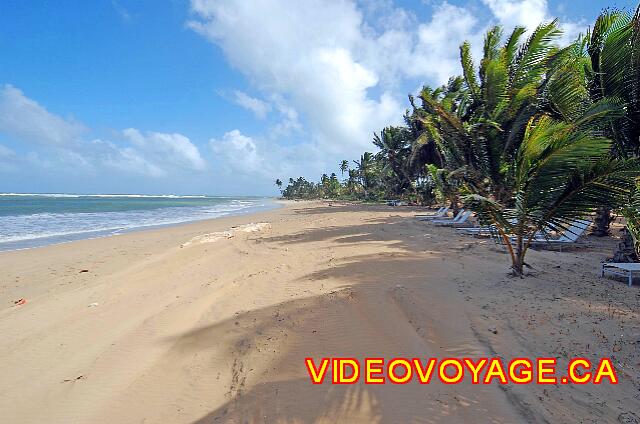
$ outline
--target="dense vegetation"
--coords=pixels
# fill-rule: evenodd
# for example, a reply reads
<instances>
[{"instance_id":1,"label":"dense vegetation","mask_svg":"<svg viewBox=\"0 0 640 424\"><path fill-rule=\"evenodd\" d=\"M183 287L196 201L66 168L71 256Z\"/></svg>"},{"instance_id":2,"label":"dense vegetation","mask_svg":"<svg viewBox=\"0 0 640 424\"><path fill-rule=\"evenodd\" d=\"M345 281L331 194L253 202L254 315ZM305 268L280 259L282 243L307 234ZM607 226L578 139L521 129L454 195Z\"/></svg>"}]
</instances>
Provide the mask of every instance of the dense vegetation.
<instances>
[{"instance_id":1,"label":"dense vegetation","mask_svg":"<svg viewBox=\"0 0 640 424\"><path fill-rule=\"evenodd\" d=\"M540 24L527 38L525 28L519 27L505 35L501 27L493 27L485 36L482 59L477 64L472 58L470 45L465 42L460 47L461 76L454 76L441 88L424 87L417 97L409 96L411 107L404 115L405 125L386 127L372 139L377 153L366 152L351 164L345 160L340 165L341 176L324 174L318 183L292 178L282 192L283 197L292 199L331 198L370 200L401 199L422 204L447 203L455 207L462 205L475 211L483 225L494 225L510 253L514 272L522 276L526 251L537 234L566 229L576 218L595 215L596 234L607 235L612 209L625 215L632 235L640 236L640 194L636 189L640 168L640 7L634 14L616 10L604 10L590 29L568 46L557 46L561 33L556 21ZM625 255L627 260L637 259L633 239L629 238L630 250Z\"/></svg>"}]
</instances>

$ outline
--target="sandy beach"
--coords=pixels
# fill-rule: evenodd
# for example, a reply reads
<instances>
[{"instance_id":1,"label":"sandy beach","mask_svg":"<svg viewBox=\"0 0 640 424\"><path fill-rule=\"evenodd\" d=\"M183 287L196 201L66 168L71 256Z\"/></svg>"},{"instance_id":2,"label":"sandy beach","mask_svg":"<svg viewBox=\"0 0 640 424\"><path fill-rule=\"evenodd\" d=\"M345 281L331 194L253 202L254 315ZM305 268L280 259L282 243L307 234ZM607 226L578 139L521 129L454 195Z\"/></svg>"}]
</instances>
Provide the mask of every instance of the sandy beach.
<instances>
[{"instance_id":1,"label":"sandy beach","mask_svg":"<svg viewBox=\"0 0 640 424\"><path fill-rule=\"evenodd\" d=\"M437 228L412 218L418 209L299 201L272 211L27 250L0 253L0 422L13 423L444 423L460 422L497 423L537 422L570 423L640 422L640 289L598 276L598 263L610 255L617 240L586 238L579 247L565 252L532 251L526 259L536 268L524 279L509 277L507 255L490 240L461 236L448 228ZM611 357L621 380L618 385L445 385L438 382L428 385L312 385L303 358L336 357L557 357L561 365L574 356ZM23 297L27 304L13 304Z\"/></svg>"}]
</instances>

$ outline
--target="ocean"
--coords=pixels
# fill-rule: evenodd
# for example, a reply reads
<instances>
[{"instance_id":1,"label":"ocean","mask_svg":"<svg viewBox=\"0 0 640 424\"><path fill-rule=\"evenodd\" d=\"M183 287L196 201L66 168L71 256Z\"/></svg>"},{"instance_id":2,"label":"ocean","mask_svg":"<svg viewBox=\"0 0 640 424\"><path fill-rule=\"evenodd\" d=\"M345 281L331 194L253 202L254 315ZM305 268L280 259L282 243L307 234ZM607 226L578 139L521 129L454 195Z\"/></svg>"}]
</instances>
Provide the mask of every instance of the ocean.
<instances>
[{"instance_id":1,"label":"ocean","mask_svg":"<svg viewBox=\"0 0 640 424\"><path fill-rule=\"evenodd\" d=\"M144 229L247 213L274 208L278 206L271 197L217 197L213 196L139 195L34 194L0 193L0 251L30 248L82 239L93 238Z\"/></svg>"}]
</instances>

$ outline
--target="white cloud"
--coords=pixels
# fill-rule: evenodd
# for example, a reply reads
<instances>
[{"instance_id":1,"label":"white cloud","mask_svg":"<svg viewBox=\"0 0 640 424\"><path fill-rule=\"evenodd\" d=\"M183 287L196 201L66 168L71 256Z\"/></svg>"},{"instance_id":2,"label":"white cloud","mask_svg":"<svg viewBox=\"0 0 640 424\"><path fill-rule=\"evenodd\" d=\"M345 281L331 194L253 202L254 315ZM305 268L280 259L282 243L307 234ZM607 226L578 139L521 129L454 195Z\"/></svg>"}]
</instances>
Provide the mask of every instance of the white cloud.
<instances>
[{"instance_id":1,"label":"white cloud","mask_svg":"<svg viewBox=\"0 0 640 424\"><path fill-rule=\"evenodd\" d=\"M523 0L519 1L507 0L482 0L484 4L488 7L496 18L506 27L523 26L530 30L534 29L538 24L547 20L547 0Z\"/></svg>"},{"instance_id":2,"label":"white cloud","mask_svg":"<svg viewBox=\"0 0 640 424\"><path fill-rule=\"evenodd\" d=\"M72 120L66 120L48 111L35 101L25 96L21 90L10 85L5 85L0 91L0 131L29 143L56 146L68 145L78 139L86 130L82 125Z\"/></svg>"},{"instance_id":3,"label":"white cloud","mask_svg":"<svg viewBox=\"0 0 640 424\"><path fill-rule=\"evenodd\" d=\"M211 139L209 143L214 156L215 167L225 169L228 173L233 173L240 177L257 177L268 180L291 175L299 175L300 166L304 166L314 172L324 172L330 164L325 162L311 163L302 158L321 156L316 146L309 143L304 143L286 146L275 144L268 138L256 138L245 135L238 128L225 133L221 139Z\"/></svg>"},{"instance_id":4,"label":"white cloud","mask_svg":"<svg viewBox=\"0 0 640 424\"><path fill-rule=\"evenodd\" d=\"M112 143L100 140L93 140L92 143L99 155L100 161L105 166L132 174L137 174L154 178L163 177L167 175L166 171L158 165L146 159L143 154L131 147L119 147Z\"/></svg>"},{"instance_id":5,"label":"white cloud","mask_svg":"<svg viewBox=\"0 0 640 424\"><path fill-rule=\"evenodd\" d=\"M332 163L341 158L355 157L365 149L371 149L371 134L387 125L400 123L406 103L406 87L414 88L418 80L433 86L445 83L449 77L460 74L459 45L466 40L470 41L475 59L480 59L485 31L495 24L504 24L506 34L516 25L525 25L530 28L550 19L547 0L482 0L490 19L482 18L476 6L456 6L446 1L432 2L433 12L427 21L419 22L413 13L389 0L304 0L293 2L286 0L257 1L223 0L191 0L192 19L187 23L191 28L222 49L229 63L247 77L249 83L270 101L269 105L281 113L281 122L270 127L264 135L251 138L259 144L272 139L272 146L279 142L280 151L288 151L290 146L300 140L318 156L305 155L305 164L297 168L309 173L309 163L321 161ZM241 102L259 117L265 116L262 100L243 95ZM574 36L579 25L569 22L563 25L568 38ZM223 140L231 137L235 130L224 135ZM281 141L288 136L299 139Z\"/></svg>"},{"instance_id":6,"label":"white cloud","mask_svg":"<svg viewBox=\"0 0 640 424\"><path fill-rule=\"evenodd\" d=\"M140 131L134 128L123 129L123 135L146 155L150 156L158 162L180 165L196 170L202 170L206 168L206 164L197 147L184 135L177 133L172 134L153 132L148 132L143 135Z\"/></svg>"},{"instance_id":7,"label":"white cloud","mask_svg":"<svg viewBox=\"0 0 640 424\"><path fill-rule=\"evenodd\" d=\"M299 116L304 116L306 139L328 155L355 155L369 144L374 130L402 118L404 93L374 95L368 91L378 86L380 76L377 70L365 63L364 56L374 38L365 36L366 29L361 13L353 2L315 0L292 2L283 0L249 2L193 0L192 7L195 17L189 24L193 29L221 47L230 63L248 77L251 83L269 97L276 95L280 97L286 111L283 121L273 129L278 134L299 126Z\"/></svg>"},{"instance_id":8,"label":"white cloud","mask_svg":"<svg viewBox=\"0 0 640 424\"><path fill-rule=\"evenodd\" d=\"M271 108L271 107L268 103L257 98L252 97L245 93L241 91L235 91L234 95L235 95L234 99L237 104L243 107L248 110L252 111L259 119L264 119L267 115Z\"/></svg>"},{"instance_id":9,"label":"white cloud","mask_svg":"<svg viewBox=\"0 0 640 424\"><path fill-rule=\"evenodd\" d=\"M489 8L500 24L509 30L516 26L524 26L530 32L534 30L541 22L548 22L555 18L550 13L547 0L481 0ZM569 42L574 40L580 32L586 30L586 24L579 22L573 22L569 20L560 20L560 26L563 31L562 42Z\"/></svg>"},{"instance_id":10,"label":"white cloud","mask_svg":"<svg viewBox=\"0 0 640 424\"><path fill-rule=\"evenodd\" d=\"M280 114L280 121L270 128L270 135L272 139L276 139L280 137L286 137L297 131L302 131L302 126L299 120L299 115L296 109L289 105L279 96L275 95L272 98L276 108Z\"/></svg>"},{"instance_id":11,"label":"white cloud","mask_svg":"<svg viewBox=\"0 0 640 424\"><path fill-rule=\"evenodd\" d=\"M465 41L470 41L474 58L478 59L482 51L483 36L488 26L478 26L478 20L470 10L452 5L445 2L435 9L430 21L418 26L418 41L411 55L416 59L408 61L414 65L407 68L411 76L425 76L433 79L439 83L445 83L450 77L461 74L459 55L459 46Z\"/></svg>"},{"instance_id":12,"label":"white cloud","mask_svg":"<svg viewBox=\"0 0 640 424\"><path fill-rule=\"evenodd\" d=\"M421 78L434 83L444 83L450 76L458 73L458 45L466 39L471 39L480 50L483 28L479 28L472 12L443 2L429 22L417 25L412 14L385 1L369 0L364 11L353 1L327 1L311 0L292 2L283 0L254 2L193 0L191 4L195 17L188 25L222 49L231 65L241 71L281 114L281 121L271 127L268 135L274 140L296 134L317 156L306 155L306 162L329 162L333 168L339 159L359 156L363 149L371 149L372 134L387 125L401 123L406 103L406 92L399 88L403 80ZM365 22L365 15L381 18L375 22ZM382 19L381 11L394 18ZM315 167L299 166L307 172ZM243 99L249 109L249 99Z\"/></svg>"},{"instance_id":13,"label":"white cloud","mask_svg":"<svg viewBox=\"0 0 640 424\"><path fill-rule=\"evenodd\" d=\"M196 146L184 135L177 133L142 132L133 128L123 130L119 143L97 139L87 140L84 136L88 129L78 122L65 119L49 111L34 100L27 97L17 88L7 85L0 92L0 133L6 134L11 138L37 149L26 154L24 158L30 167L46 169L73 174L99 175L106 168L113 168L133 174L155 177L169 176L169 172L192 171L203 171L206 167L206 163ZM16 153L6 147L0 145L0 159L5 162L9 159L20 160Z\"/></svg>"},{"instance_id":14,"label":"white cloud","mask_svg":"<svg viewBox=\"0 0 640 424\"><path fill-rule=\"evenodd\" d=\"M263 171L265 163L263 159L258 153L256 144L252 138L242 134L239 130L235 129L224 134L222 140L211 139L210 143L212 150L221 158L225 159L220 163L227 163L236 169L239 169L249 173L259 173Z\"/></svg>"}]
</instances>

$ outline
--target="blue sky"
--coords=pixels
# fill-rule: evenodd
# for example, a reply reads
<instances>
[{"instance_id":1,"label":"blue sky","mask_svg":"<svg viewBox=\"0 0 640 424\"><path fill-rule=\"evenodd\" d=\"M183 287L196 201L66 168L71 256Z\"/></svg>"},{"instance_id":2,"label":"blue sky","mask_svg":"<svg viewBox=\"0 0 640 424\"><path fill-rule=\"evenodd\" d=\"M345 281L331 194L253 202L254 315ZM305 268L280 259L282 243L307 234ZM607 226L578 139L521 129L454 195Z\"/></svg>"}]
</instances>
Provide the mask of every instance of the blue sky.
<instances>
[{"instance_id":1,"label":"blue sky","mask_svg":"<svg viewBox=\"0 0 640 424\"><path fill-rule=\"evenodd\" d=\"M339 159L352 159L369 147L372 133L389 124L400 123L408 94L424 84L436 85L457 72L457 46L466 39L471 41L478 57L483 32L493 24L533 26L552 17L560 17L568 40L587 27L604 6L635 8L635 1L457 0L362 0L238 1L224 0L125 0L40 2L24 0L3 0L0 9L0 192L274 194L273 179L302 175L313 178L326 171L336 171Z\"/></svg>"}]
</instances>

